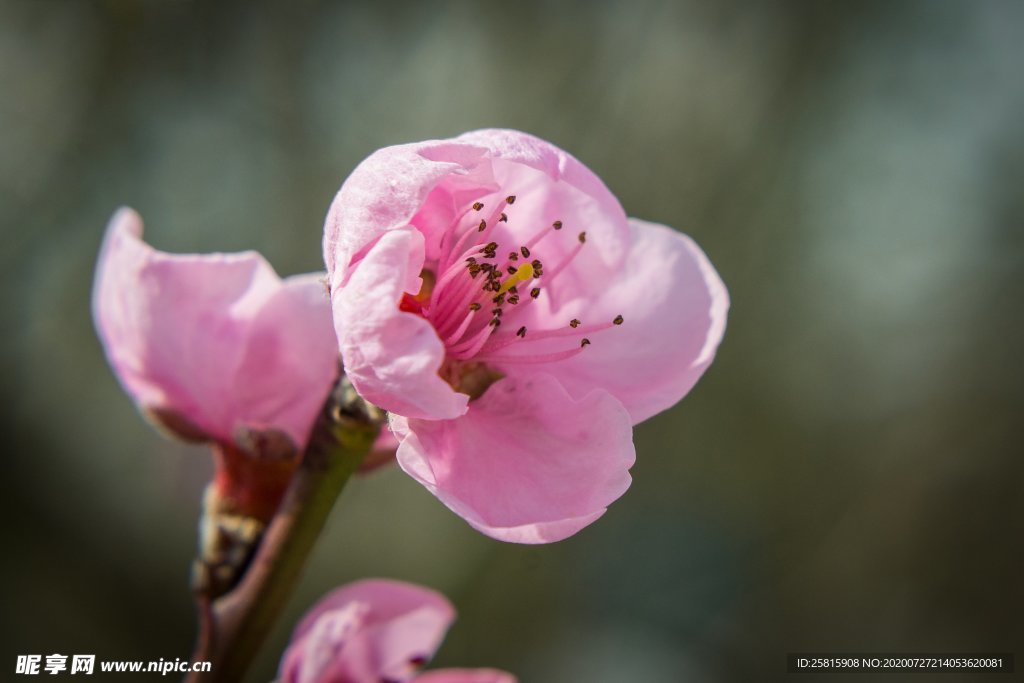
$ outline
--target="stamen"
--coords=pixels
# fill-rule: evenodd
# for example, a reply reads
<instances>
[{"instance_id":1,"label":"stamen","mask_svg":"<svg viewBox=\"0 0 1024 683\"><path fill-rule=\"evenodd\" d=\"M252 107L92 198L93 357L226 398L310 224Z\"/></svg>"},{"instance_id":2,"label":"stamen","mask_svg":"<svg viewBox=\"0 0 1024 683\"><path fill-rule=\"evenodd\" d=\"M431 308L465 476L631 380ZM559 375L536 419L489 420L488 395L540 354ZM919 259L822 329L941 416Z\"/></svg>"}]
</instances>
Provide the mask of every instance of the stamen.
<instances>
[{"instance_id":1,"label":"stamen","mask_svg":"<svg viewBox=\"0 0 1024 683\"><path fill-rule=\"evenodd\" d=\"M478 309L473 309L470 306L470 312L465 316L456 330L446 337L445 337L444 342L447 347L462 337L466 332L475 316Z\"/></svg>"},{"instance_id":2,"label":"stamen","mask_svg":"<svg viewBox=\"0 0 1024 683\"><path fill-rule=\"evenodd\" d=\"M623 316L622 315L618 315L613 321L614 326L615 325L619 325L623 324L624 320Z\"/></svg>"},{"instance_id":3,"label":"stamen","mask_svg":"<svg viewBox=\"0 0 1024 683\"><path fill-rule=\"evenodd\" d=\"M581 341L581 348L585 347L591 344L590 340L587 338L583 338Z\"/></svg>"},{"instance_id":4,"label":"stamen","mask_svg":"<svg viewBox=\"0 0 1024 683\"><path fill-rule=\"evenodd\" d=\"M481 220L478 226L478 232L482 232L487 229L487 225L486 220Z\"/></svg>"},{"instance_id":5,"label":"stamen","mask_svg":"<svg viewBox=\"0 0 1024 683\"><path fill-rule=\"evenodd\" d=\"M480 362L521 363L528 364L552 362L568 359L582 352L583 347L576 348L564 351L538 355L478 355L473 359Z\"/></svg>"},{"instance_id":6,"label":"stamen","mask_svg":"<svg viewBox=\"0 0 1024 683\"><path fill-rule=\"evenodd\" d=\"M508 218L507 214L503 213L502 211L499 218L499 222L507 222Z\"/></svg>"},{"instance_id":7,"label":"stamen","mask_svg":"<svg viewBox=\"0 0 1024 683\"><path fill-rule=\"evenodd\" d=\"M578 239L581 244L586 242L586 232L584 231L579 233L578 238Z\"/></svg>"},{"instance_id":8,"label":"stamen","mask_svg":"<svg viewBox=\"0 0 1024 683\"><path fill-rule=\"evenodd\" d=\"M523 326L519 328L519 329L516 333L517 337L524 338L526 334L527 328Z\"/></svg>"},{"instance_id":9,"label":"stamen","mask_svg":"<svg viewBox=\"0 0 1024 683\"><path fill-rule=\"evenodd\" d=\"M569 324L570 324L570 327L575 328L577 328L581 323L582 322L578 319L572 319Z\"/></svg>"},{"instance_id":10,"label":"stamen","mask_svg":"<svg viewBox=\"0 0 1024 683\"><path fill-rule=\"evenodd\" d=\"M523 258L529 258L530 254L529 250L526 246L522 246L520 249L521 255L522 253Z\"/></svg>"},{"instance_id":11,"label":"stamen","mask_svg":"<svg viewBox=\"0 0 1024 683\"><path fill-rule=\"evenodd\" d=\"M534 287L536 288L531 289L530 294L531 297L535 299L539 297L541 290L539 287Z\"/></svg>"},{"instance_id":12,"label":"stamen","mask_svg":"<svg viewBox=\"0 0 1024 683\"><path fill-rule=\"evenodd\" d=\"M478 211L482 210L483 207L484 209L484 204L480 202L476 202L471 206L474 210Z\"/></svg>"},{"instance_id":13,"label":"stamen","mask_svg":"<svg viewBox=\"0 0 1024 683\"><path fill-rule=\"evenodd\" d=\"M555 220L552 226L555 230L561 230L563 226L563 222L559 220Z\"/></svg>"},{"instance_id":14,"label":"stamen","mask_svg":"<svg viewBox=\"0 0 1024 683\"><path fill-rule=\"evenodd\" d=\"M514 203L516 199L516 195L510 195L508 196L507 196L505 201L510 205Z\"/></svg>"}]
</instances>

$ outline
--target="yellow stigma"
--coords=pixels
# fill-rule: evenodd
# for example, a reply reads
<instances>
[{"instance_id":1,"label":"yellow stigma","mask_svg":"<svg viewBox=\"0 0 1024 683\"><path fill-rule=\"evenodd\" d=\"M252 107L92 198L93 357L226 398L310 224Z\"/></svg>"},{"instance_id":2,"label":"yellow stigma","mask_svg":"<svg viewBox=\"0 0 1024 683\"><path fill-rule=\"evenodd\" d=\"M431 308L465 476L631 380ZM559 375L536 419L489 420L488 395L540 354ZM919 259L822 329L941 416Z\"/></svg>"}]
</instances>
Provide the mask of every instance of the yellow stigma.
<instances>
[{"instance_id":1,"label":"yellow stigma","mask_svg":"<svg viewBox=\"0 0 1024 683\"><path fill-rule=\"evenodd\" d=\"M521 282L532 279L534 275L534 269L531 263L525 263L517 268L516 272L508 276L502 283L498 292L499 295L505 293L513 286Z\"/></svg>"}]
</instances>

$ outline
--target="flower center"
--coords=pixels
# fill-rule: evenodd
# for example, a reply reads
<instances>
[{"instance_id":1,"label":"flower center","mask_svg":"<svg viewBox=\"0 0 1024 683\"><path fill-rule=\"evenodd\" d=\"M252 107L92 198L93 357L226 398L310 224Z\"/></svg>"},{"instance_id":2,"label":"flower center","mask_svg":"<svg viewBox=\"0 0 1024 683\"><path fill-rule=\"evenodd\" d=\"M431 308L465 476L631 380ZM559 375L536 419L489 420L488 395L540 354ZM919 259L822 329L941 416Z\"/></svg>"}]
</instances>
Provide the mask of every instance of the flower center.
<instances>
[{"instance_id":1,"label":"flower center","mask_svg":"<svg viewBox=\"0 0 1024 683\"><path fill-rule=\"evenodd\" d=\"M401 309L421 315L432 324L446 348L446 362L440 373L453 387L475 398L502 375L490 368L510 364L556 362L574 357L591 344L590 335L624 323L621 315L608 322L584 325L579 319L566 320L564 325L527 330L524 312L548 290L552 290L560 273L578 256L586 243L586 232L579 232L573 245L550 270L534 249L550 235L562 235L563 223L559 219L539 230L523 243L509 242L508 237L495 237L497 225L508 222L516 196L508 195L486 216L483 202L475 202L458 216L443 234L437 262L423 271L424 285L416 296L405 295L400 305ZM556 340L543 345L543 351L530 351L541 340ZM503 326L510 331L498 331Z\"/></svg>"}]
</instances>

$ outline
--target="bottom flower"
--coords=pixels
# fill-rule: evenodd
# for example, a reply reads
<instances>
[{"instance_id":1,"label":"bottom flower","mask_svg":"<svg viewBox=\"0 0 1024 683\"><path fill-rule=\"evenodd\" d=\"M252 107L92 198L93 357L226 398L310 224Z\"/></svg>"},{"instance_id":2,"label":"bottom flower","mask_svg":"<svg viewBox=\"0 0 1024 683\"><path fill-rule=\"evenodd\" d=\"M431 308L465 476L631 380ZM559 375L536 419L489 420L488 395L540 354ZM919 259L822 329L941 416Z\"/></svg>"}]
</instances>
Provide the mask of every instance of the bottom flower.
<instances>
[{"instance_id":1,"label":"bottom flower","mask_svg":"<svg viewBox=\"0 0 1024 683\"><path fill-rule=\"evenodd\" d=\"M515 676L492 669L441 669L420 673L439 646L455 616L455 610L445 597L434 591L414 585L392 580L371 579L353 583L333 591L318 603L301 621L281 662L279 679L284 683L404 683L410 681L421 683L516 683Z\"/></svg>"}]
</instances>

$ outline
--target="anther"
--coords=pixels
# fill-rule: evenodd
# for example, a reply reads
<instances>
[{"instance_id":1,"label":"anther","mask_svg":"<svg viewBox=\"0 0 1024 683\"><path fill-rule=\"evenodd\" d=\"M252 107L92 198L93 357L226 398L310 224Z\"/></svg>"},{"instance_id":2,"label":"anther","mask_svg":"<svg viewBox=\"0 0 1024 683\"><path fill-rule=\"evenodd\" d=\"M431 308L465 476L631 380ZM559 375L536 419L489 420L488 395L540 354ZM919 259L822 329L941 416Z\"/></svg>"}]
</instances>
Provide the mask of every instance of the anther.
<instances>
[{"instance_id":1,"label":"anther","mask_svg":"<svg viewBox=\"0 0 1024 683\"><path fill-rule=\"evenodd\" d=\"M492 310L492 316L496 318L501 317L503 310L500 308L495 308L497 309Z\"/></svg>"},{"instance_id":2,"label":"anther","mask_svg":"<svg viewBox=\"0 0 1024 683\"><path fill-rule=\"evenodd\" d=\"M482 231L486 230L487 225L485 220L481 220L479 224L478 229L479 232L484 232Z\"/></svg>"},{"instance_id":3,"label":"anther","mask_svg":"<svg viewBox=\"0 0 1024 683\"><path fill-rule=\"evenodd\" d=\"M619 325L623 324L624 320L623 316L622 315L618 315L613 321L614 326L615 325Z\"/></svg>"},{"instance_id":4,"label":"anther","mask_svg":"<svg viewBox=\"0 0 1024 683\"><path fill-rule=\"evenodd\" d=\"M534 287L536 288L531 289L530 294L531 297L535 299L539 297L541 291L539 287Z\"/></svg>"},{"instance_id":5,"label":"anther","mask_svg":"<svg viewBox=\"0 0 1024 683\"><path fill-rule=\"evenodd\" d=\"M512 305L515 305L519 303L519 297L515 295L512 296L508 298L508 303Z\"/></svg>"},{"instance_id":6,"label":"anther","mask_svg":"<svg viewBox=\"0 0 1024 683\"><path fill-rule=\"evenodd\" d=\"M479 311L481 308L481 304L477 302L474 302L469 305L469 309L472 311Z\"/></svg>"},{"instance_id":7,"label":"anther","mask_svg":"<svg viewBox=\"0 0 1024 683\"><path fill-rule=\"evenodd\" d=\"M501 322L498 318L492 318L489 322L488 324L493 327L496 328L500 326Z\"/></svg>"},{"instance_id":8,"label":"anther","mask_svg":"<svg viewBox=\"0 0 1024 683\"><path fill-rule=\"evenodd\" d=\"M578 238L580 243L585 243L586 241L586 232L584 231L585 232L580 232Z\"/></svg>"},{"instance_id":9,"label":"anther","mask_svg":"<svg viewBox=\"0 0 1024 683\"><path fill-rule=\"evenodd\" d=\"M583 338L581 341L581 348L587 346L591 344L590 340L587 338Z\"/></svg>"},{"instance_id":10,"label":"anther","mask_svg":"<svg viewBox=\"0 0 1024 683\"><path fill-rule=\"evenodd\" d=\"M578 319L573 318L570 322L570 327L575 328L577 328L581 323L582 322Z\"/></svg>"},{"instance_id":11,"label":"anther","mask_svg":"<svg viewBox=\"0 0 1024 683\"><path fill-rule=\"evenodd\" d=\"M484 206L484 204L480 202L475 202L472 206L473 210L480 211Z\"/></svg>"},{"instance_id":12,"label":"anther","mask_svg":"<svg viewBox=\"0 0 1024 683\"><path fill-rule=\"evenodd\" d=\"M521 255L522 253L523 258L529 258L530 254L530 251L526 246L522 246L520 249Z\"/></svg>"},{"instance_id":13,"label":"anther","mask_svg":"<svg viewBox=\"0 0 1024 683\"><path fill-rule=\"evenodd\" d=\"M517 269L514 265L510 265L509 267L508 265L507 271L510 275L514 275L517 271Z\"/></svg>"},{"instance_id":14,"label":"anther","mask_svg":"<svg viewBox=\"0 0 1024 683\"><path fill-rule=\"evenodd\" d=\"M510 205L514 203L516 199L516 195L511 195L507 197L506 198L506 202Z\"/></svg>"},{"instance_id":15,"label":"anther","mask_svg":"<svg viewBox=\"0 0 1024 683\"><path fill-rule=\"evenodd\" d=\"M492 302L499 306L504 303L505 299L505 293L499 293L498 295L492 298Z\"/></svg>"},{"instance_id":16,"label":"anther","mask_svg":"<svg viewBox=\"0 0 1024 683\"><path fill-rule=\"evenodd\" d=\"M534 259L531 263L531 264L535 270L543 267L543 266L542 262L538 259Z\"/></svg>"},{"instance_id":17,"label":"anther","mask_svg":"<svg viewBox=\"0 0 1024 683\"><path fill-rule=\"evenodd\" d=\"M555 220L552 226L555 230L561 230L563 226L563 222L559 220Z\"/></svg>"},{"instance_id":18,"label":"anther","mask_svg":"<svg viewBox=\"0 0 1024 683\"><path fill-rule=\"evenodd\" d=\"M515 334L519 337L524 338L527 330L525 326L523 326L519 328L519 330Z\"/></svg>"},{"instance_id":19,"label":"anther","mask_svg":"<svg viewBox=\"0 0 1024 683\"><path fill-rule=\"evenodd\" d=\"M505 213L501 213L499 218L499 222L507 222L508 218L506 214Z\"/></svg>"},{"instance_id":20,"label":"anther","mask_svg":"<svg viewBox=\"0 0 1024 683\"><path fill-rule=\"evenodd\" d=\"M510 252L508 256L508 260L513 261L518 260L518 256L517 252Z\"/></svg>"},{"instance_id":21,"label":"anther","mask_svg":"<svg viewBox=\"0 0 1024 683\"><path fill-rule=\"evenodd\" d=\"M480 249L480 253L492 252L496 250L498 246L498 244L492 241Z\"/></svg>"}]
</instances>

